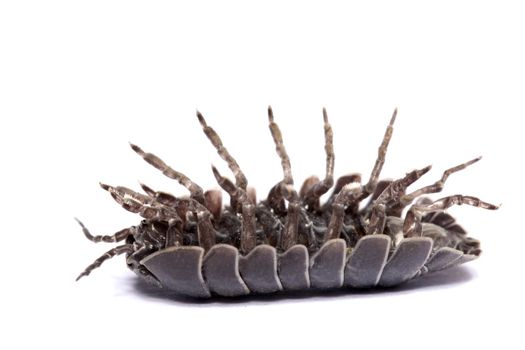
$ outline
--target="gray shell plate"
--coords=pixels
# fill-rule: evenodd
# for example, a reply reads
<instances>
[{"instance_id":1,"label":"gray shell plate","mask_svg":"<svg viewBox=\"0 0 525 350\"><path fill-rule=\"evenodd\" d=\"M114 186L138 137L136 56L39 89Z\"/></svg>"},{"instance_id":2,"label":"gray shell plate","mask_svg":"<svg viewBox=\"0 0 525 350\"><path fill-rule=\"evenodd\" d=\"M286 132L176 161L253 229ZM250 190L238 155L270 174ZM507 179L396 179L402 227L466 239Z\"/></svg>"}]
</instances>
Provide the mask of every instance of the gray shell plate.
<instances>
[{"instance_id":1,"label":"gray shell plate","mask_svg":"<svg viewBox=\"0 0 525 350\"><path fill-rule=\"evenodd\" d=\"M223 244L214 245L205 255L204 249L197 246L170 247L150 255L140 262L157 278L163 287L178 294L198 298L208 298L214 295L230 297L246 295L252 293L256 294L311 289L330 289L343 287L362 288L395 286L424 274L449 268L477 258L452 248L440 248L432 252L433 240L425 237L405 238L394 248L389 236L379 234L364 237L359 240L354 248L347 248L345 241L341 239L334 239L327 242L315 253L310 256L305 246L296 244L280 255L271 245L257 245L247 256L241 256L237 248Z\"/></svg>"}]
</instances>

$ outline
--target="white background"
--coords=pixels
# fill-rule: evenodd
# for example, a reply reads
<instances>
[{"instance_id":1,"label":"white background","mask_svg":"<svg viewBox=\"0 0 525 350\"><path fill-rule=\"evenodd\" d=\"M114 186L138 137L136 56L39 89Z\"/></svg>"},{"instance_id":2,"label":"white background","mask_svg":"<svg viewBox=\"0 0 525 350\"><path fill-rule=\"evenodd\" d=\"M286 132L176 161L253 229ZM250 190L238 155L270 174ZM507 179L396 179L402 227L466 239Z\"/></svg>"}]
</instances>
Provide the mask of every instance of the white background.
<instances>
[{"instance_id":1,"label":"white background","mask_svg":"<svg viewBox=\"0 0 525 350\"><path fill-rule=\"evenodd\" d=\"M256 3L229 1L206 2L138 1L1 1L0 6L0 106L2 267L0 347L4 349L67 347L83 349L117 348L138 349L248 348L261 349L359 349L383 346L391 348L473 348L482 346L523 349L523 173L523 121L525 115L524 12L518 1L362 2L266 1ZM72 217L79 216L93 232L109 234L138 222L139 218L121 209L98 185L98 181L138 188L138 181L182 195L185 190L147 165L127 147L130 140L155 153L206 188L215 186L210 169L211 162L227 175L228 169L204 137L194 115L197 107L219 133L262 197L282 175L267 126L266 107L271 104L281 127L297 184L310 174L324 175L324 159L321 108L326 105L335 134L336 175L358 170L366 179L374 162L378 146L394 107L400 108L383 175L398 178L413 169L433 163L434 169L421 180L421 186L437 180L444 169L483 154L484 160L449 179L443 194L466 193L503 206L496 213L463 206L449 210L471 234L482 241L483 256L465 267L440 273L394 290L377 293L347 293L325 296L246 299L242 301L195 304L168 298L153 290L140 287L120 257L106 263L88 278L73 282L79 271L110 247L87 242Z\"/></svg>"}]
</instances>

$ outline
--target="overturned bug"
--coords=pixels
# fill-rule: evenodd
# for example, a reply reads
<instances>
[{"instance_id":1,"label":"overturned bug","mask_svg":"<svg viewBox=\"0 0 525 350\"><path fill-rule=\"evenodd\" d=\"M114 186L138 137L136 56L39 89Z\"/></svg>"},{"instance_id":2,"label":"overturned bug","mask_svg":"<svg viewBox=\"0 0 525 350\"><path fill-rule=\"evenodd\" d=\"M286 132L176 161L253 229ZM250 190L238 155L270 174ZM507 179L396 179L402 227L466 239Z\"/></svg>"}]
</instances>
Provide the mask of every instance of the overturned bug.
<instances>
[{"instance_id":1,"label":"overturned bug","mask_svg":"<svg viewBox=\"0 0 525 350\"><path fill-rule=\"evenodd\" d=\"M205 298L213 295L236 296L252 293L271 293L286 290L324 289L346 287L362 288L394 286L424 274L458 265L476 258L481 252L478 240L468 237L466 233L445 210L454 205L466 204L486 209L495 209L499 207L471 196L455 195L433 201L421 195L440 192L449 176L477 162L477 158L446 170L440 179L433 184L408 193L407 188L430 170L430 166L415 170L396 180L379 180L397 113L393 113L378 151L378 155L368 182L362 184L360 174L345 175L334 182L333 132L323 108L326 161L326 174L323 180L313 176L305 180L298 193L294 187L290 161L284 146L281 132L268 107L269 126L285 176L270 190L266 200L257 202L254 189L250 188L246 177L217 134L198 111L197 116L205 134L235 176L235 183L222 175L212 165L212 171L219 185L229 196L229 204L223 207L221 190L204 190L183 174L171 168L156 156L131 143L131 148L147 162L188 189L190 196L182 198L141 185L144 194L119 186L100 185L125 209L140 215L143 219L139 225L126 228L112 235L93 236L83 224L79 222L86 237L93 242L126 242L108 251L85 269L76 280L88 275L106 260L125 253L128 267L147 281L182 295ZM334 187L326 202L321 204L320 197ZM364 206L359 203L368 199Z\"/></svg>"}]
</instances>

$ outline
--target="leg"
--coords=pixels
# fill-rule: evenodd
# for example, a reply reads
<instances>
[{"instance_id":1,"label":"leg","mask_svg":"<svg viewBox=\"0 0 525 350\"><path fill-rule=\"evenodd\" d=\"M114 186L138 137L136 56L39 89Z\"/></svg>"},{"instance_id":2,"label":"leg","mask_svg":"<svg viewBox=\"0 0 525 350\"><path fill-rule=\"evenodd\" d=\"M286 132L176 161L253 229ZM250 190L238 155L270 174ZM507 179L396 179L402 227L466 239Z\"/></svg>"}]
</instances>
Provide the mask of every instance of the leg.
<instances>
[{"instance_id":1,"label":"leg","mask_svg":"<svg viewBox=\"0 0 525 350\"><path fill-rule=\"evenodd\" d=\"M281 236L280 244L279 245L281 249L286 249L297 242L298 227L299 223L301 202L297 193L293 187L293 176L292 176L290 160L284 146L281 132L277 124L275 123L272 108L268 107L269 126L274 142L276 146L276 150L281 160L281 164L283 169L283 180L276 187L280 187L282 197L284 197L289 203L287 213L285 226ZM274 198L271 201L279 203L282 201L277 190L273 194Z\"/></svg>"},{"instance_id":2,"label":"leg","mask_svg":"<svg viewBox=\"0 0 525 350\"><path fill-rule=\"evenodd\" d=\"M406 188L417 180L430 170L431 166L427 166L427 167L407 173L405 177L394 181L379 181L373 194L372 199L362 211L365 215L370 214L370 222L367 231L369 234L378 233L382 233L383 231L387 216L396 216L400 217L402 210L398 212L392 208L392 203L396 203L401 196L405 194Z\"/></svg>"},{"instance_id":3,"label":"leg","mask_svg":"<svg viewBox=\"0 0 525 350\"><path fill-rule=\"evenodd\" d=\"M272 211L266 203L262 203L257 205L255 209L255 214L258 222L261 226L264 233L265 243L277 247L280 241L280 237L283 226L281 222L278 218L278 214Z\"/></svg>"},{"instance_id":4,"label":"leg","mask_svg":"<svg viewBox=\"0 0 525 350\"><path fill-rule=\"evenodd\" d=\"M90 274L92 270L97 268L105 261L121 254L125 253L129 253L131 254L134 250L132 244L126 244L124 245L118 246L108 251L101 256L97 259L82 272L76 279L77 282L81 278Z\"/></svg>"},{"instance_id":5,"label":"leg","mask_svg":"<svg viewBox=\"0 0 525 350\"><path fill-rule=\"evenodd\" d=\"M212 168L213 173L218 183L230 196L233 202L238 204L238 207L233 209L241 213L242 223L241 242L240 246L241 252L245 253L245 254L252 250L256 245L256 228L255 207L244 190L238 187L227 178L221 175L213 165Z\"/></svg>"},{"instance_id":6,"label":"leg","mask_svg":"<svg viewBox=\"0 0 525 350\"><path fill-rule=\"evenodd\" d=\"M101 187L109 192L116 202L121 205L125 209L134 213L138 213L142 218L153 220L161 220L168 221L173 218L179 218L177 212L174 208L162 205L162 204L152 201L150 198L126 188L123 190L123 187L116 188L105 184L101 184ZM147 202L145 203L139 200L143 199ZM150 187L145 187L150 190Z\"/></svg>"},{"instance_id":7,"label":"leg","mask_svg":"<svg viewBox=\"0 0 525 350\"><path fill-rule=\"evenodd\" d=\"M325 139L326 165L326 174L324 180L312 185L303 197L303 201L307 204L309 210L318 210L320 205L319 201L320 197L324 194L333 186L334 182L333 176L335 155L333 149L333 134L331 126L328 121L326 109L323 108Z\"/></svg>"},{"instance_id":8,"label":"leg","mask_svg":"<svg viewBox=\"0 0 525 350\"><path fill-rule=\"evenodd\" d=\"M436 182L432 185L427 186L413 192L409 194L401 196L399 202L401 209L407 206L416 198L420 196L425 194L436 193L442 191L445 182L451 174L464 169L469 166L475 163L481 159L481 156L472 160L459 165L449 169L444 172L441 179Z\"/></svg>"},{"instance_id":9,"label":"leg","mask_svg":"<svg viewBox=\"0 0 525 350\"><path fill-rule=\"evenodd\" d=\"M373 207L370 217L369 224L367 230L367 234L382 234L384 231L387 216L385 206L384 204L378 204Z\"/></svg>"},{"instance_id":10,"label":"leg","mask_svg":"<svg viewBox=\"0 0 525 350\"><path fill-rule=\"evenodd\" d=\"M152 198L122 186L118 186L114 187L103 183L99 183L100 187L105 190L119 197L120 198L130 198L142 203L147 204L153 204Z\"/></svg>"},{"instance_id":11,"label":"leg","mask_svg":"<svg viewBox=\"0 0 525 350\"><path fill-rule=\"evenodd\" d=\"M166 238L165 247L176 246L182 246L183 244L183 237L182 233L183 229L182 220L172 219L168 222L168 228L166 232Z\"/></svg>"},{"instance_id":12,"label":"leg","mask_svg":"<svg viewBox=\"0 0 525 350\"><path fill-rule=\"evenodd\" d=\"M293 178L292 176L290 160L285 149L281 132L278 126L274 121L273 111L272 111L271 107L268 107L269 126L274 142L276 146L276 150L281 160L281 164L283 169L284 176L283 183L289 185L293 185Z\"/></svg>"},{"instance_id":13,"label":"leg","mask_svg":"<svg viewBox=\"0 0 525 350\"><path fill-rule=\"evenodd\" d=\"M385 161L386 152L393 133L393 125L395 121L397 114L397 107L392 116L383 138L382 142L378 150L378 156L368 182L364 187L360 200L361 200L367 197L372 193L373 193L377 185L380 174Z\"/></svg>"},{"instance_id":14,"label":"leg","mask_svg":"<svg viewBox=\"0 0 525 350\"><path fill-rule=\"evenodd\" d=\"M335 199L334 203L332 205L332 212L329 224L325 234L324 240L325 242L331 239L339 238L341 232L344 219L345 215L345 211L346 207L357 203L361 194L361 186L359 186L355 183L351 183L344 186Z\"/></svg>"},{"instance_id":15,"label":"leg","mask_svg":"<svg viewBox=\"0 0 525 350\"><path fill-rule=\"evenodd\" d=\"M406 188L412 184L420 178L430 170L431 166L430 165L421 169L417 169L412 171L408 173L402 178L394 181L389 184L376 199L376 203L380 203L385 204L394 200L397 200L406 193Z\"/></svg>"},{"instance_id":16,"label":"leg","mask_svg":"<svg viewBox=\"0 0 525 350\"><path fill-rule=\"evenodd\" d=\"M385 180L380 180L377 185L375 190L372 194L369 201L366 205L361 211L361 213L365 214L365 216L369 213L370 213L373 207L376 203L376 201L383 192L393 181L394 180L387 179Z\"/></svg>"},{"instance_id":17,"label":"leg","mask_svg":"<svg viewBox=\"0 0 525 350\"><path fill-rule=\"evenodd\" d=\"M242 204L242 231L241 240L240 251L245 254L249 253L256 245L257 238L256 231L255 205L250 202L246 202Z\"/></svg>"},{"instance_id":18,"label":"leg","mask_svg":"<svg viewBox=\"0 0 525 350\"><path fill-rule=\"evenodd\" d=\"M141 148L133 144L130 144L132 149L139 155L147 162L159 170L168 177L177 181L189 190L191 197L200 203L204 205L204 196L202 188L192 181L186 176L182 173L178 172L170 167L159 158L153 154L144 152Z\"/></svg>"},{"instance_id":19,"label":"leg","mask_svg":"<svg viewBox=\"0 0 525 350\"><path fill-rule=\"evenodd\" d=\"M101 235L93 236L89 231L79 219L75 218L75 219L81 227L84 234L87 239L91 241L96 243L101 242L105 242L112 243L121 241L127 238L128 236L133 234L132 228L125 228L110 236L108 235Z\"/></svg>"},{"instance_id":20,"label":"leg","mask_svg":"<svg viewBox=\"0 0 525 350\"><path fill-rule=\"evenodd\" d=\"M156 191L144 184L140 183L141 188L145 191L150 198L163 205L170 207L175 206L176 204L179 200L174 196L169 193L160 191Z\"/></svg>"},{"instance_id":21,"label":"leg","mask_svg":"<svg viewBox=\"0 0 525 350\"><path fill-rule=\"evenodd\" d=\"M444 211L454 205L460 205L465 204L485 209L494 210L499 208L499 206L485 202L476 197L459 195L453 195L439 199L429 204L412 205L412 206L407 213L404 223L403 230L405 237L416 236L421 235L421 217L424 213Z\"/></svg>"},{"instance_id":22,"label":"leg","mask_svg":"<svg viewBox=\"0 0 525 350\"><path fill-rule=\"evenodd\" d=\"M228 193L231 199L232 208L238 213L242 212L242 203L249 201L246 191L245 191L237 186L227 178L221 175L215 166L212 165L212 171L217 182L222 189Z\"/></svg>"},{"instance_id":23,"label":"leg","mask_svg":"<svg viewBox=\"0 0 525 350\"><path fill-rule=\"evenodd\" d=\"M298 228L300 216L301 206L299 202L295 201L289 203L287 212L286 221L282 232L281 233L280 241L278 243L279 250L284 251L291 247L297 243L298 235Z\"/></svg>"},{"instance_id":24,"label":"leg","mask_svg":"<svg viewBox=\"0 0 525 350\"><path fill-rule=\"evenodd\" d=\"M212 128L207 125L205 120L201 113L197 111L197 116L202 127L204 132L213 145L216 149L221 158L226 161L229 167L233 173L235 177L237 186L245 191L247 187L247 181L246 177L240 168L236 160L232 157L224 146L220 138L216 132Z\"/></svg>"},{"instance_id":25,"label":"leg","mask_svg":"<svg viewBox=\"0 0 525 350\"><path fill-rule=\"evenodd\" d=\"M211 221L211 214L205 207L201 207L196 211L197 221L197 227L199 246L203 247L206 253L215 243L215 230L213 225Z\"/></svg>"}]
</instances>

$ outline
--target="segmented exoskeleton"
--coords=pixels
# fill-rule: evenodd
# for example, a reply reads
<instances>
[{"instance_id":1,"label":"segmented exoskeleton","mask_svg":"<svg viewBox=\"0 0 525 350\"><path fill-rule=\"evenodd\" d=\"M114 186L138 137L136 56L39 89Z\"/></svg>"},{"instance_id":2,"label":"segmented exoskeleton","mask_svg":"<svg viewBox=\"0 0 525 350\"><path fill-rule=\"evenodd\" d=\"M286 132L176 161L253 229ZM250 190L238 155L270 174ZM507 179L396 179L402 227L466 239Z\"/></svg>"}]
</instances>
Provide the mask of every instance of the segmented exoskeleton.
<instances>
[{"instance_id":1,"label":"segmented exoskeleton","mask_svg":"<svg viewBox=\"0 0 525 350\"><path fill-rule=\"evenodd\" d=\"M142 184L143 194L122 186L101 185L124 209L140 215L143 219L139 225L126 228L112 235L93 236L80 221L85 237L94 242L126 242L107 252L86 268L77 279L88 275L106 260L125 253L128 266L146 280L180 294L196 297L227 296L318 288L393 286L407 281L422 274L451 267L476 258L480 254L479 241L467 236L465 232L445 210L454 205L466 204L486 209L499 208L472 196L452 195L434 201L421 196L441 191L448 177L478 161L480 157L446 170L437 182L410 192L407 188L430 170L430 166L414 170L396 180L379 180L397 113L393 113L378 151L378 155L368 181L362 184L360 174L345 175L334 182L333 133L326 112L323 108L326 161L326 174L322 180L314 176L306 179L298 192L294 186L290 160L285 149L281 133L270 106L268 112L269 126L283 170L283 179L270 189L267 199L257 202L254 188L248 187L248 180L217 134L198 111L197 116L205 134L234 175L235 183L224 176L212 165L212 172L219 185L229 196L229 204L223 207L221 190L204 190L182 173L173 169L156 156L131 143L131 148L147 162L188 189L190 197L179 198ZM333 187L332 192L323 204L319 199ZM366 205L359 204L368 199Z\"/></svg>"}]
</instances>

